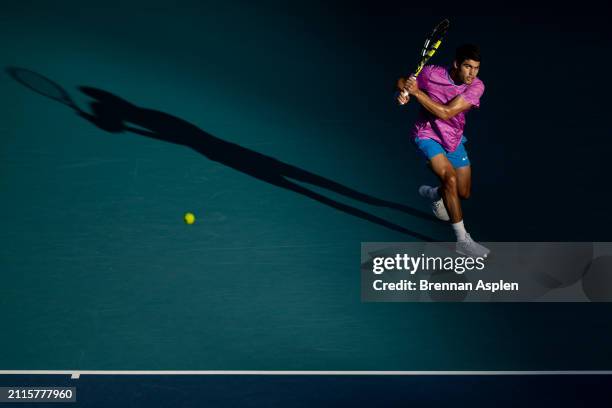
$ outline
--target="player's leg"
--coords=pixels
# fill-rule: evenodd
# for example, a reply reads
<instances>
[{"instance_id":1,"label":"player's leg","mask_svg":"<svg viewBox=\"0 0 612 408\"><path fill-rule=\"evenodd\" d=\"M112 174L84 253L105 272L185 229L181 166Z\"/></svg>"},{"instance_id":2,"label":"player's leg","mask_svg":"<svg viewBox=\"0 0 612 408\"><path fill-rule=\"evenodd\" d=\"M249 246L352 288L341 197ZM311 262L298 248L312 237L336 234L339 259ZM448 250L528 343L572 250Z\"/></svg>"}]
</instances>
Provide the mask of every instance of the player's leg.
<instances>
[{"instance_id":1,"label":"player's leg","mask_svg":"<svg viewBox=\"0 0 612 408\"><path fill-rule=\"evenodd\" d=\"M433 187L426 185L419 186L419 195L431 201L431 207L434 214L438 219L445 221L449 221L449 216L440 193L440 187L438 186ZM429 139L415 139L413 141L421 155L428 161L428 164L431 168L431 159L439 155L445 156L447 154L440 144L433 140Z\"/></svg>"},{"instance_id":2,"label":"player's leg","mask_svg":"<svg viewBox=\"0 0 612 408\"><path fill-rule=\"evenodd\" d=\"M442 197L444 204L449 215L450 221L454 224L463 220L459 194L458 193L458 183L457 174L453 166L446 156L441 153L431 158L430 163L431 168L435 175L439 178L441 185L438 190L438 194Z\"/></svg>"},{"instance_id":3,"label":"player's leg","mask_svg":"<svg viewBox=\"0 0 612 408\"><path fill-rule=\"evenodd\" d=\"M469 199L471 195L471 166L462 166L464 167L455 168L455 170L457 177L458 194L461 199ZM433 200L437 200L441 198L439 194L439 186L432 187L432 186L423 185L419 189L419 194L424 197Z\"/></svg>"},{"instance_id":4,"label":"player's leg","mask_svg":"<svg viewBox=\"0 0 612 408\"><path fill-rule=\"evenodd\" d=\"M471 194L471 166L468 165L455 169L457 176L458 194L461 199L468 199Z\"/></svg>"},{"instance_id":5,"label":"player's leg","mask_svg":"<svg viewBox=\"0 0 612 408\"><path fill-rule=\"evenodd\" d=\"M457 176L458 195L462 199L467 199L470 197L471 189L471 167L468 155L464 145L465 137L462 142L453 152L447 153L447 157L455 169Z\"/></svg>"},{"instance_id":6,"label":"player's leg","mask_svg":"<svg viewBox=\"0 0 612 408\"><path fill-rule=\"evenodd\" d=\"M471 169L469 165L458 165L456 158L450 158L441 154L431 159L431 167L435 174L440 178L442 185L440 190L450 217L453 229L456 235L457 240L456 251L466 256L483 257L487 257L490 251L485 247L472 240L464 225L460 199L469 197L471 185Z\"/></svg>"}]
</instances>

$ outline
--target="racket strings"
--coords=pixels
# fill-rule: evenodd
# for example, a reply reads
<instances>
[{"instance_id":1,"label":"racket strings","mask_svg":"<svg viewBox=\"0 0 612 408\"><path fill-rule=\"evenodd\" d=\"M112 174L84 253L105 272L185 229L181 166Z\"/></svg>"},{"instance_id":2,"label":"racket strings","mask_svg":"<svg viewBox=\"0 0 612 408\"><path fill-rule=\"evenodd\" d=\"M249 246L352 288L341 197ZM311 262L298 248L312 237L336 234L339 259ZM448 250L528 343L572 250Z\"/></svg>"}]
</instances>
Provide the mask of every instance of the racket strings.
<instances>
[{"instance_id":1,"label":"racket strings","mask_svg":"<svg viewBox=\"0 0 612 408\"><path fill-rule=\"evenodd\" d=\"M418 65L417 72L421 72L420 71L428 60L430 58L433 56L441 44L443 39L447 32L450 24L449 20L445 19L436 26L430 35L425 41L421 54L421 60Z\"/></svg>"}]
</instances>

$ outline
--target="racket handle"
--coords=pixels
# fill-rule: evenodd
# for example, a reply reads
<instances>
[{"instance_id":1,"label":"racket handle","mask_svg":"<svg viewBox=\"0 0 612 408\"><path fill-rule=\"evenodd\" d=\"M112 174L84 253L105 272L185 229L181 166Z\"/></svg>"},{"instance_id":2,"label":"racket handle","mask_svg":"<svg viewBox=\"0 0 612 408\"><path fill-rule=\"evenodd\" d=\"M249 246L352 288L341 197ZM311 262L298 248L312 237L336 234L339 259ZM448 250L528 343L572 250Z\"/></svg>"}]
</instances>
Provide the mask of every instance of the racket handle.
<instances>
[{"instance_id":1,"label":"racket handle","mask_svg":"<svg viewBox=\"0 0 612 408\"><path fill-rule=\"evenodd\" d=\"M400 93L400 95L407 98L407 101L404 103L400 103L400 105L404 105L408 103L410 98L408 91L404 90L401 90Z\"/></svg>"},{"instance_id":2,"label":"racket handle","mask_svg":"<svg viewBox=\"0 0 612 408\"><path fill-rule=\"evenodd\" d=\"M409 99L408 100L406 103L408 103L410 96L407 90L403 89L401 92L401 95ZM416 74L409 75L411 79L416 79ZM404 105L406 104L402 104L400 105Z\"/></svg>"}]
</instances>

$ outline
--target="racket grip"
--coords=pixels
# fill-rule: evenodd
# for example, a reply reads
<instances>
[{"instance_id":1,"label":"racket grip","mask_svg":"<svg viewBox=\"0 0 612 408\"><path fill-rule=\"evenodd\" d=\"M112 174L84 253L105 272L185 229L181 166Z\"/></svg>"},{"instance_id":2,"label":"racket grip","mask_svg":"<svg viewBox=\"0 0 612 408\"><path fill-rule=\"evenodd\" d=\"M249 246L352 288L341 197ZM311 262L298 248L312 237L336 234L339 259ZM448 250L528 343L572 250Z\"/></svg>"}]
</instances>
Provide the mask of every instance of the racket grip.
<instances>
[{"instance_id":1,"label":"racket grip","mask_svg":"<svg viewBox=\"0 0 612 408\"><path fill-rule=\"evenodd\" d=\"M401 96L408 98L408 101L405 103L408 103L410 96L407 90L404 89L400 91ZM412 79L416 79L416 75L414 74L413 74L409 77ZM406 104L402 104L400 105L404 105Z\"/></svg>"}]
</instances>

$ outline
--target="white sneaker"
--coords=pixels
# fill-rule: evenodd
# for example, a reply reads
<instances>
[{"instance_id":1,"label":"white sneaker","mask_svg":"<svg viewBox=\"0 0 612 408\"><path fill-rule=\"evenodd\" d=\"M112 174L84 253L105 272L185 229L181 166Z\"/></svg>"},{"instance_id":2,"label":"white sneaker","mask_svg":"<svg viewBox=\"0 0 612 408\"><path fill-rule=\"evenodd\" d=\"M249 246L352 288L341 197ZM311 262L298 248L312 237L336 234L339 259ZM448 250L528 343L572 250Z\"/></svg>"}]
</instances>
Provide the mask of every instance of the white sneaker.
<instances>
[{"instance_id":1,"label":"white sneaker","mask_svg":"<svg viewBox=\"0 0 612 408\"><path fill-rule=\"evenodd\" d=\"M443 221L448 221L451 219L450 218L444 204L443 199L439 199L438 201L433 201L431 205L432 210L435 216L439 219Z\"/></svg>"},{"instance_id":2,"label":"white sneaker","mask_svg":"<svg viewBox=\"0 0 612 408\"><path fill-rule=\"evenodd\" d=\"M490 250L474 241L468 233L465 238L466 239L457 241L456 246L456 252L462 255L472 257L481 257L486 258L490 252Z\"/></svg>"},{"instance_id":3,"label":"white sneaker","mask_svg":"<svg viewBox=\"0 0 612 408\"><path fill-rule=\"evenodd\" d=\"M433 192L434 188L430 186L426 185L421 185L418 190L420 196L427 199L432 200L431 208L435 216L439 219L443 221L449 221L450 218L446 209L443 202L442 198L439 198L439 195Z\"/></svg>"}]
</instances>

